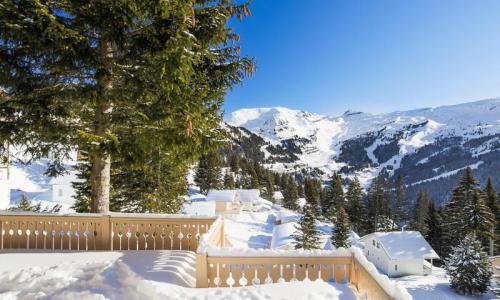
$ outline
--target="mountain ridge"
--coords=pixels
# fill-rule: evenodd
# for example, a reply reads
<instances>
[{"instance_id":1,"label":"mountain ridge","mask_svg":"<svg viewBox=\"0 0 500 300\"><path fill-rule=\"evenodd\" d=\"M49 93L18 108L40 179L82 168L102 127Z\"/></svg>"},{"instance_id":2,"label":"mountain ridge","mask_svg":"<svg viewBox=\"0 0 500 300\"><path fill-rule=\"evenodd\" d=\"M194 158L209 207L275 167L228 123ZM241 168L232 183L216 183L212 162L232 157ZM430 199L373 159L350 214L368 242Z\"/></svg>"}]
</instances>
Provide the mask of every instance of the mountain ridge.
<instances>
[{"instance_id":1,"label":"mountain ridge","mask_svg":"<svg viewBox=\"0 0 500 300\"><path fill-rule=\"evenodd\" d=\"M496 185L500 185L500 178L493 171L492 166L500 168L500 97L459 104L392 112L383 114L375 114L347 111L340 116L332 117L284 107L250 108L235 111L225 117L226 123L235 128L242 128L262 138L266 142L259 146L263 154L263 160L271 170L286 172L297 172L304 169L312 170L326 180L329 174L337 171L348 177L359 177L366 187L372 178L382 171L387 172L391 178L398 173L404 175L410 189L429 188L437 181L453 181L466 166L475 167L480 179L491 174ZM435 193L434 197L447 198L441 193Z\"/></svg>"}]
</instances>

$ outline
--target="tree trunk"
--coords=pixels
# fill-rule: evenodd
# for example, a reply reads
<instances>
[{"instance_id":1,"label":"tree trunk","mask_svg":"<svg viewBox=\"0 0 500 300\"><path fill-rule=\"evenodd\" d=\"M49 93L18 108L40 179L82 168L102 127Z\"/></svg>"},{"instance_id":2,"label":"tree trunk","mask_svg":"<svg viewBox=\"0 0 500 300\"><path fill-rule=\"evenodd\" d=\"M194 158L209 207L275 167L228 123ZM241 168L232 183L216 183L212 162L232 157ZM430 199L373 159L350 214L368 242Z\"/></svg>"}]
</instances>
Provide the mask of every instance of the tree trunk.
<instances>
[{"instance_id":1,"label":"tree trunk","mask_svg":"<svg viewBox=\"0 0 500 300\"><path fill-rule=\"evenodd\" d=\"M109 211L110 199L111 156L108 150L100 150L92 154L92 166L90 178L91 182L91 194L92 212L97 213L106 213ZM107 73L107 75L99 79L98 85L103 96L99 100L95 109L94 132L95 135L105 138L110 128L110 115L113 109L113 105L105 97L106 92L113 88L112 73L111 68L113 57L113 49L110 41L103 39L100 45L99 50L101 54L102 63Z\"/></svg>"},{"instance_id":2,"label":"tree trunk","mask_svg":"<svg viewBox=\"0 0 500 300\"><path fill-rule=\"evenodd\" d=\"M109 211L110 197L110 179L111 159L110 155L106 155L102 157L95 155L92 162L91 179L91 186L92 208L92 212L99 213L106 213Z\"/></svg>"}]
</instances>

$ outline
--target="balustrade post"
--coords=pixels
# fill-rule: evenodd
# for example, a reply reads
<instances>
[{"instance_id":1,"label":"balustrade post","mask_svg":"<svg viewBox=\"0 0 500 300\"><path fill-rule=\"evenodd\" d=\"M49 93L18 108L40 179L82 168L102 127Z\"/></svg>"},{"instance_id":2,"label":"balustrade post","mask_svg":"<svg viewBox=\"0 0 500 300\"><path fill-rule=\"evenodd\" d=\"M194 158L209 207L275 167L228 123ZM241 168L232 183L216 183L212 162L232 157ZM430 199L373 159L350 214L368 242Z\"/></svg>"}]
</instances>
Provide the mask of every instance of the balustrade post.
<instances>
[{"instance_id":1,"label":"balustrade post","mask_svg":"<svg viewBox=\"0 0 500 300\"><path fill-rule=\"evenodd\" d=\"M208 268L207 253L197 253L196 256L196 287L199 288L208 288Z\"/></svg>"},{"instance_id":2,"label":"balustrade post","mask_svg":"<svg viewBox=\"0 0 500 300\"><path fill-rule=\"evenodd\" d=\"M101 230L100 234L99 243L100 246L97 248L100 250L108 250L106 251L112 250L112 245L111 247L112 242L111 229L112 231L111 216L109 215L102 215L100 219Z\"/></svg>"},{"instance_id":3,"label":"balustrade post","mask_svg":"<svg viewBox=\"0 0 500 300\"><path fill-rule=\"evenodd\" d=\"M4 249L3 248L3 241L4 237L3 230L3 221L1 217L0 220L0 250Z\"/></svg>"},{"instance_id":4,"label":"balustrade post","mask_svg":"<svg viewBox=\"0 0 500 300\"><path fill-rule=\"evenodd\" d=\"M355 263L354 254L351 254L351 261L349 273L349 277L348 282L355 285L356 277L356 272Z\"/></svg>"},{"instance_id":5,"label":"balustrade post","mask_svg":"<svg viewBox=\"0 0 500 300\"><path fill-rule=\"evenodd\" d=\"M224 227L224 220L222 219L220 224L221 228L221 239L220 244L221 242L221 247L225 247L225 239L226 239Z\"/></svg>"}]
</instances>

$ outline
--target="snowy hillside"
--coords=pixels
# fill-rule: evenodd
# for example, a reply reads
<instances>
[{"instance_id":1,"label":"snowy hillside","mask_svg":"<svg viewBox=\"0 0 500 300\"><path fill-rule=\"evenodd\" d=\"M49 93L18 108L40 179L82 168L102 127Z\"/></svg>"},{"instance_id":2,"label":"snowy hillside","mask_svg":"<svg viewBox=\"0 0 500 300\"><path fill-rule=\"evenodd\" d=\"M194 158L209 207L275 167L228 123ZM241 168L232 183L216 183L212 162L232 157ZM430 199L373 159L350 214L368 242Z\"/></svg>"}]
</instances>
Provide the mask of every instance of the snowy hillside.
<instances>
[{"instance_id":1,"label":"snowy hillside","mask_svg":"<svg viewBox=\"0 0 500 300\"><path fill-rule=\"evenodd\" d=\"M410 189L451 178L469 165L478 170L480 178L496 175L492 170L498 170L498 162L500 146L500 99L491 99L457 105L395 112L384 114L373 114L348 111L337 117L325 116L281 107L269 108L244 109L233 112L226 117L226 122L231 126L244 128L263 138L266 143L260 146L269 167L276 170L287 171L303 168L316 168L327 175L336 170L348 176L359 176L366 184L384 168L391 176L397 171L403 175ZM495 184L500 185L500 178L494 178ZM281 150L277 154L276 147Z\"/></svg>"}]
</instances>

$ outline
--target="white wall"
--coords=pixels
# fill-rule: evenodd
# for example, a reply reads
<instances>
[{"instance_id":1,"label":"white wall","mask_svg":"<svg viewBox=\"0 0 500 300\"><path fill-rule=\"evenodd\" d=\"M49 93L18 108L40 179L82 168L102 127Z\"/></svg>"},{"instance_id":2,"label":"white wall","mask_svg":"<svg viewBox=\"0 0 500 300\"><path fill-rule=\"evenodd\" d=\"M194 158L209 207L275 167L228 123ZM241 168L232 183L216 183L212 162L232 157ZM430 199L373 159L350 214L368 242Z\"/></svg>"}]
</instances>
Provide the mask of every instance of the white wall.
<instances>
[{"instance_id":1,"label":"white wall","mask_svg":"<svg viewBox=\"0 0 500 300\"><path fill-rule=\"evenodd\" d=\"M73 204L74 200L75 192L71 185L65 185L53 184L51 187L52 194L52 198L51 201L60 203L64 203Z\"/></svg>"},{"instance_id":2,"label":"white wall","mask_svg":"<svg viewBox=\"0 0 500 300\"><path fill-rule=\"evenodd\" d=\"M388 275L389 269L389 258L387 254L383 248L381 244L377 248L377 239L374 237L371 238L364 241L365 245L364 251L365 255L368 259L370 261L375 264L375 266ZM372 244L375 239L375 245Z\"/></svg>"},{"instance_id":3,"label":"white wall","mask_svg":"<svg viewBox=\"0 0 500 300\"><path fill-rule=\"evenodd\" d=\"M10 202L10 186L8 183L10 182L7 180L0 180L0 210L9 208Z\"/></svg>"},{"instance_id":4,"label":"white wall","mask_svg":"<svg viewBox=\"0 0 500 300\"><path fill-rule=\"evenodd\" d=\"M423 259L400 259L396 260L391 260L389 263L389 268L388 277L398 277L410 275L423 275ZM397 271L396 268L396 264L397 266Z\"/></svg>"},{"instance_id":5,"label":"white wall","mask_svg":"<svg viewBox=\"0 0 500 300\"><path fill-rule=\"evenodd\" d=\"M194 215L215 216L215 214L216 206L214 201L198 201L190 203L185 203L183 206L183 210L185 214L192 215Z\"/></svg>"},{"instance_id":6,"label":"white wall","mask_svg":"<svg viewBox=\"0 0 500 300\"><path fill-rule=\"evenodd\" d=\"M379 248L377 248L377 239L373 237L364 241L365 244L364 253L368 260L375 264L375 266L390 277L399 277L409 275L423 275L423 259L391 259L387 254L383 248L381 243ZM375 240L375 245L373 245L373 240ZM397 271L396 268L396 264L397 266Z\"/></svg>"}]
</instances>

